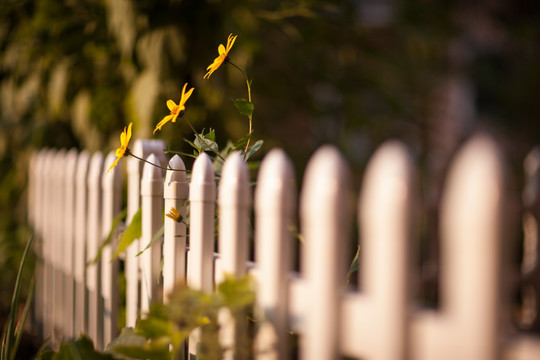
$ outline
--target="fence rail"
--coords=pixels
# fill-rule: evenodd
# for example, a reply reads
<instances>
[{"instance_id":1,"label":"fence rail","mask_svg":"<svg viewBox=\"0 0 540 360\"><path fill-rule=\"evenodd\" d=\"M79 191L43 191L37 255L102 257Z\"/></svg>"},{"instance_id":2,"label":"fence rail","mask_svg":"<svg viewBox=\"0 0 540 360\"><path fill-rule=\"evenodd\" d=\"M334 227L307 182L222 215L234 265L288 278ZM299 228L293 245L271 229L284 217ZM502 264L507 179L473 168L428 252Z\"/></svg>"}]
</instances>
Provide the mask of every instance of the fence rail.
<instances>
[{"instance_id":1,"label":"fence rail","mask_svg":"<svg viewBox=\"0 0 540 360\"><path fill-rule=\"evenodd\" d=\"M515 248L511 209L515 201L510 194L502 154L492 138L480 135L469 140L456 155L445 183L440 219L440 301L437 310L421 308L415 298L419 277L416 265L419 194L415 171L408 148L393 140L382 145L372 157L365 172L359 202L355 204L347 166L337 150L326 145L317 151L309 162L301 189L298 213L304 241L300 247L301 271L293 272L295 241L291 227L296 217L296 198L293 167L284 152L274 149L263 159L253 196L246 167L239 153L228 156L217 186L211 161L204 153L195 160L189 185L185 171L164 171L129 157L127 163L127 224L142 206L142 237L128 248L123 259L126 282L126 326L134 326L137 316L147 311L151 301L167 301L167 295L178 280L185 280L190 287L210 292L226 273L241 275L251 271L257 281L257 329L256 358L288 359L287 330L299 333L301 359L335 359L341 356L366 359L540 359L539 310L540 280L538 234L540 211L540 150L535 150L525 159L525 186L523 194L524 253L521 270L512 264L510 248ZM50 337L55 345L82 332L89 335L100 350L118 334L118 259L111 261L116 244L105 246L99 263L85 267L94 257L122 207L123 174L119 166L106 173L115 155L47 149L35 153L29 168L29 218L38 235L34 321L43 338ZM160 141L136 141L132 151L149 162L177 170L186 170L178 155L166 162ZM361 249L358 290L347 287L345 279L353 253L346 254L356 213ZM532 330L527 335L517 331L512 295L520 288L524 291L520 320ZM161 215L172 207L178 207L184 219L189 208L189 227ZM163 225L163 238L140 256L135 256ZM250 211L254 205L254 259L250 259ZM219 209L218 254L215 254L215 209ZM189 353L196 354L197 332L190 337ZM163 259L162 280L158 282ZM524 280L515 282L516 273ZM188 232L190 247L185 246Z\"/></svg>"}]
</instances>

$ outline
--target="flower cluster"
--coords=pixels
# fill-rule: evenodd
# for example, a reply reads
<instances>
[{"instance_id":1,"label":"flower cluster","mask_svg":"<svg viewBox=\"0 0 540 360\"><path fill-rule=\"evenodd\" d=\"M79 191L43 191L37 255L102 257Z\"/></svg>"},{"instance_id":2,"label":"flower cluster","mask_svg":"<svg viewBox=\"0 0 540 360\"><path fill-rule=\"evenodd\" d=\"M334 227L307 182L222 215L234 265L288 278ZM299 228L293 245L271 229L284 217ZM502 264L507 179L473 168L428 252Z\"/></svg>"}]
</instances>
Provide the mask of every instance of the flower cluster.
<instances>
[{"instance_id":1,"label":"flower cluster","mask_svg":"<svg viewBox=\"0 0 540 360\"><path fill-rule=\"evenodd\" d=\"M175 123L178 118L182 118L186 109L185 105L187 101L191 96L195 88L192 88L186 92L188 83L185 83L182 89L179 103L177 104L172 100L169 99L166 104L171 113L165 116L156 126L152 134L154 134L170 121ZM218 50L219 55L206 69L208 72L204 75L204 79L209 78L211 74L217 70L223 63L229 62L228 54L234 44L237 36L230 34L227 43L226 47L222 44L219 45ZM125 127L120 136L121 147L117 148L115 154L117 158L107 171L109 172L117 165L119 160L126 155L132 155L128 148L132 133L132 123L130 123L127 129Z\"/></svg>"}]
</instances>

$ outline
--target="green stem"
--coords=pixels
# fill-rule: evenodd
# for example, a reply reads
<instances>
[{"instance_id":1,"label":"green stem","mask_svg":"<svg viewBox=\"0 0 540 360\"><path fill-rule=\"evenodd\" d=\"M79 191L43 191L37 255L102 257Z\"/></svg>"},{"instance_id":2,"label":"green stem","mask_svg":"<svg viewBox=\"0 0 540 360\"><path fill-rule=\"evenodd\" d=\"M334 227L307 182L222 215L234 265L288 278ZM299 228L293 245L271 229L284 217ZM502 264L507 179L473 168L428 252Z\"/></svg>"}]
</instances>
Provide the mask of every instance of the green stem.
<instances>
[{"instance_id":1,"label":"green stem","mask_svg":"<svg viewBox=\"0 0 540 360\"><path fill-rule=\"evenodd\" d=\"M249 80L246 74L240 67L235 64L229 59L228 62L230 64L242 73L245 79L247 87L248 96L248 100L251 104L252 103L251 90L251 88ZM249 133L248 131L249 136L247 141L245 150L245 154L247 154L248 148L249 148L252 130L252 115L248 116L249 122Z\"/></svg>"},{"instance_id":2,"label":"green stem","mask_svg":"<svg viewBox=\"0 0 540 360\"><path fill-rule=\"evenodd\" d=\"M249 102L252 102L251 95L251 89L250 85L249 80L245 72L238 66L231 61L229 59L227 63L228 63L234 67L242 73L245 79L247 87L248 94L248 98Z\"/></svg>"},{"instance_id":3,"label":"green stem","mask_svg":"<svg viewBox=\"0 0 540 360\"><path fill-rule=\"evenodd\" d=\"M171 168L170 166L164 167L158 165L153 163L134 154L128 149L127 149L125 154L133 157L143 162L164 170L179 171L183 171L185 172L189 170L175 169Z\"/></svg>"}]
</instances>

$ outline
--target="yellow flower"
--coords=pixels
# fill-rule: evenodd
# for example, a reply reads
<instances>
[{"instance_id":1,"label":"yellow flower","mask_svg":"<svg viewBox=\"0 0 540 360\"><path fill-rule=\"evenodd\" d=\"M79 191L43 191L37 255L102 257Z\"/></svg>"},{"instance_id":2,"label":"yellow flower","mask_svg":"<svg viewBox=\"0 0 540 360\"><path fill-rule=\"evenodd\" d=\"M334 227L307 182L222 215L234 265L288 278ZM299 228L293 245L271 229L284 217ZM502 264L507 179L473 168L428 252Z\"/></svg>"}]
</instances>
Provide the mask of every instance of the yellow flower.
<instances>
[{"instance_id":1,"label":"yellow flower","mask_svg":"<svg viewBox=\"0 0 540 360\"><path fill-rule=\"evenodd\" d=\"M177 222L181 222L183 220L182 217L178 211L173 207L172 206L168 214L166 214L166 216Z\"/></svg>"},{"instance_id":2,"label":"yellow flower","mask_svg":"<svg viewBox=\"0 0 540 360\"><path fill-rule=\"evenodd\" d=\"M172 100L167 100L167 106L170 110L170 114L164 117L157 125L153 132L154 135L156 131L161 129L163 125L170 121L175 122L178 116L182 117L185 110L185 104L193 92L195 88L190 89L187 93L185 92L188 84L186 82L183 87L180 100L178 105Z\"/></svg>"},{"instance_id":3,"label":"yellow flower","mask_svg":"<svg viewBox=\"0 0 540 360\"><path fill-rule=\"evenodd\" d=\"M219 56L215 59L213 63L207 67L208 72L205 74L204 79L209 78L212 73L219 68L222 64L228 60L228 54L234 43L236 39L237 35L233 36L231 33L228 38L226 49L222 44L219 45L218 50Z\"/></svg>"},{"instance_id":4,"label":"yellow flower","mask_svg":"<svg viewBox=\"0 0 540 360\"><path fill-rule=\"evenodd\" d=\"M108 170L109 173L115 166L116 166L118 162L126 153L126 152L129 153L128 146L130 140L132 135L132 122L128 125L127 132L125 126L123 131L120 136L121 145L118 149L117 147L115 154L117 158L115 160Z\"/></svg>"}]
</instances>

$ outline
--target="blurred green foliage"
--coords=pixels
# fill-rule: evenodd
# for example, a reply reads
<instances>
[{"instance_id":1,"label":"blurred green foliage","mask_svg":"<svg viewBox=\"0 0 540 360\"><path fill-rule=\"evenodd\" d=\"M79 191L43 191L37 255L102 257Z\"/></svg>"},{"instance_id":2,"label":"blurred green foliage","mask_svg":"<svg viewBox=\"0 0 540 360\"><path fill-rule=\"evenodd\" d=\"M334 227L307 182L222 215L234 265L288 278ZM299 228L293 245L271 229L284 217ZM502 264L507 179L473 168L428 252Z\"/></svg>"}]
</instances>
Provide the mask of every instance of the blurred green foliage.
<instances>
[{"instance_id":1,"label":"blurred green foliage","mask_svg":"<svg viewBox=\"0 0 540 360\"><path fill-rule=\"evenodd\" d=\"M446 98L437 93L438 86L451 78L465 79L473 92L468 99L475 110L470 121L460 125L449 146L456 146L471 130L487 128L501 136L511 159L520 162L532 145L540 141L540 107L536 106L540 83L540 4L531 0L508 2L499 1L369 0L242 0L233 2L220 0L3 0L0 4L0 215L0 282L3 295L11 287L25 238L27 166L32 149L44 147L73 147L107 151L116 147L119 133L130 121L134 121L134 138L150 138L154 125L168 112L164 101L177 98L184 81L197 88L185 114L197 129L215 128L217 142L235 141L248 131L246 118L237 113L232 99L246 97L243 76L227 65L207 80L202 80L205 70L215 57L218 44L225 42L230 33L239 35L230 57L253 78L254 138L266 141L263 150L280 145L290 154L300 173L312 151L323 142L337 143L356 169L360 169L374 148L387 138L397 137L408 143L419 158L444 163L449 155L438 156L437 148L450 133L438 121L439 103ZM172 150L186 151L190 147L181 138L193 138L190 128L181 121L168 125L159 135ZM7 308L8 296L0 296L0 308Z\"/></svg>"}]
</instances>

